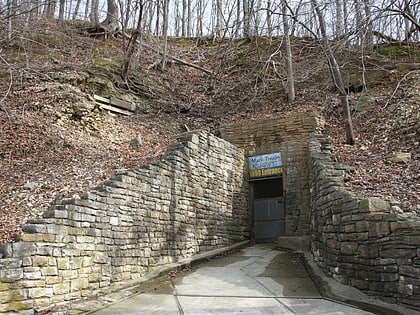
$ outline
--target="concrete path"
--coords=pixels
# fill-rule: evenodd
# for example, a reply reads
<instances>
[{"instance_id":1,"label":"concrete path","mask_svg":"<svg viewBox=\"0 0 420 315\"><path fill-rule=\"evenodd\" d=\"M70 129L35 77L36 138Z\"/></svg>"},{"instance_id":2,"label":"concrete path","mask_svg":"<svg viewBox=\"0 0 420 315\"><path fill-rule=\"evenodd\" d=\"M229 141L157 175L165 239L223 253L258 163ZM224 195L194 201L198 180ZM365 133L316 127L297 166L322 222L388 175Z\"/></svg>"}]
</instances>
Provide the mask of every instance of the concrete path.
<instances>
[{"instance_id":1,"label":"concrete path","mask_svg":"<svg viewBox=\"0 0 420 315\"><path fill-rule=\"evenodd\" d=\"M366 314L375 314L358 308L322 297L307 271L300 255L288 251L276 249L274 244L260 244L244 248L236 253L201 263L188 272L183 272L175 277L157 280L144 286L141 293L93 312L88 313L97 315L152 314L190 314L194 315L205 314L247 314L251 315L264 314L347 314L351 315Z\"/></svg>"}]
</instances>

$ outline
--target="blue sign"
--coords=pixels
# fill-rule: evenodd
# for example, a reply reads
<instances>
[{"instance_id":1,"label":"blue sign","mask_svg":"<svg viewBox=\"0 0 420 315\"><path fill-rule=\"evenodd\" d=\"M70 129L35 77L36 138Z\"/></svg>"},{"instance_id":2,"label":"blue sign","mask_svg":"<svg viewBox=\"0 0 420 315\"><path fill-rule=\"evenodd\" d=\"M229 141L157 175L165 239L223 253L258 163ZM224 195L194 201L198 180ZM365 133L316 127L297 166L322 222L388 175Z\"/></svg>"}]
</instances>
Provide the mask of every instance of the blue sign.
<instances>
[{"instance_id":1,"label":"blue sign","mask_svg":"<svg viewBox=\"0 0 420 315\"><path fill-rule=\"evenodd\" d=\"M249 164L250 178L254 178L274 176L282 174L283 170L281 156L281 152L276 152L278 153L273 153L269 154L253 156L248 158Z\"/></svg>"}]
</instances>

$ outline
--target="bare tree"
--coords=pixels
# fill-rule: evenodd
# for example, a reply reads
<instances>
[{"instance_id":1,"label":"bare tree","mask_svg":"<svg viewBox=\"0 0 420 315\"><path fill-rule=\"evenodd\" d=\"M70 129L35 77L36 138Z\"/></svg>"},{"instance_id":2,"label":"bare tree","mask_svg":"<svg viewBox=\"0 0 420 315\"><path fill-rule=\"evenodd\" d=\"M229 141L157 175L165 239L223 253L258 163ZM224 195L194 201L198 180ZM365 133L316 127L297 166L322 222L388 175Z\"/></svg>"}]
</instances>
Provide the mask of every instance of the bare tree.
<instances>
[{"instance_id":1,"label":"bare tree","mask_svg":"<svg viewBox=\"0 0 420 315\"><path fill-rule=\"evenodd\" d=\"M359 43L360 45L363 41L363 32L360 31L362 28L363 23L362 18L362 12L361 5L359 1L360 0L354 0L354 6L356 22L356 30L358 30L358 37Z\"/></svg>"},{"instance_id":2,"label":"bare tree","mask_svg":"<svg viewBox=\"0 0 420 315\"><path fill-rule=\"evenodd\" d=\"M163 26L164 46L162 59L161 66L162 70L165 70L166 66L167 59L168 41L168 34L169 14L169 0L164 0L164 4L163 11L164 9L163 16Z\"/></svg>"},{"instance_id":3,"label":"bare tree","mask_svg":"<svg viewBox=\"0 0 420 315\"><path fill-rule=\"evenodd\" d=\"M76 5L74 9L72 19L75 20L77 19L79 13L81 2L81 0L77 0L76 3Z\"/></svg>"},{"instance_id":4,"label":"bare tree","mask_svg":"<svg viewBox=\"0 0 420 315\"><path fill-rule=\"evenodd\" d=\"M325 21L323 15L319 6L316 0L311 0L314 9L318 19L321 36L321 41L324 52L325 53L334 83L339 95L340 99L342 105L346 136L346 143L351 145L355 144L355 140L353 128L352 121L348 99L348 95L343 81L339 66L330 45L327 34Z\"/></svg>"},{"instance_id":5,"label":"bare tree","mask_svg":"<svg viewBox=\"0 0 420 315\"><path fill-rule=\"evenodd\" d=\"M286 64L287 80L286 84L287 98L289 102L293 102L295 98L294 76L293 67L292 53L291 48L289 32L289 21L287 11L287 5L286 0L282 0L282 4L281 5L282 9L283 23L285 41L286 53Z\"/></svg>"},{"instance_id":6,"label":"bare tree","mask_svg":"<svg viewBox=\"0 0 420 315\"><path fill-rule=\"evenodd\" d=\"M215 35L220 38L223 37L223 34L225 27L223 12L224 8L223 7L223 0L216 0L215 5L216 24Z\"/></svg>"},{"instance_id":7,"label":"bare tree","mask_svg":"<svg viewBox=\"0 0 420 315\"><path fill-rule=\"evenodd\" d=\"M90 21L94 23L95 25L99 25L99 0L91 0L91 6L90 17Z\"/></svg>"},{"instance_id":8,"label":"bare tree","mask_svg":"<svg viewBox=\"0 0 420 315\"><path fill-rule=\"evenodd\" d=\"M197 6L198 6L196 11L197 15L196 30L196 35L198 36L202 36L203 34L203 22L205 7L203 0L198 0Z\"/></svg>"},{"instance_id":9,"label":"bare tree","mask_svg":"<svg viewBox=\"0 0 420 315\"><path fill-rule=\"evenodd\" d=\"M266 18L267 30L267 34L270 39L272 36L273 31L272 26L271 14L272 10L271 8L272 6L271 0L267 0Z\"/></svg>"},{"instance_id":10,"label":"bare tree","mask_svg":"<svg viewBox=\"0 0 420 315\"><path fill-rule=\"evenodd\" d=\"M119 14L119 10L117 4L115 0L107 0L107 14L106 18L101 24L107 34L113 35L114 34L118 31L120 30Z\"/></svg>"},{"instance_id":11,"label":"bare tree","mask_svg":"<svg viewBox=\"0 0 420 315\"><path fill-rule=\"evenodd\" d=\"M365 32L364 37L365 39L364 43L367 48L371 50L373 47L373 29L371 11L371 5L369 0L363 0L364 2L365 21L364 34Z\"/></svg>"},{"instance_id":12,"label":"bare tree","mask_svg":"<svg viewBox=\"0 0 420 315\"><path fill-rule=\"evenodd\" d=\"M252 36L251 31L251 12L250 4L249 0L242 0L243 10L243 35L245 38L249 38Z\"/></svg>"},{"instance_id":13,"label":"bare tree","mask_svg":"<svg viewBox=\"0 0 420 315\"><path fill-rule=\"evenodd\" d=\"M344 12L343 5L343 0L337 0L335 1L336 9L336 37L341 37L344 33L344 17L343 10Z\"/></svg>"},{"instance_id":14,"label":"bare tree","mask_svg":"<svg viewBox=\"0 0 420 315\"><path fill-rule=\"evenodd\" d=\"M56 9L57 1L55 0L50 0L46 2L44 9L44 14L45 18L49 19L53 19L54 18L54 14Z\"/></svg>"},{"instance_id":15,"label":"bare tree","mask_svg":"<svg viewBox=\"0 0 420 315\"><path fill-rule=\"evenodd\" d=\"M134 55L136 47L137 41L141 34L142 22L144 7L144 5L143 0L140 0L140 1L136 3L136 8L138 5L138 12L137 25L135 30L129 40L126 50L125 49L124 60L122 66L121 73L121 77L125 80L127 79L128 73L129 68L132 57Z\"/></svg>"}]
</instances>

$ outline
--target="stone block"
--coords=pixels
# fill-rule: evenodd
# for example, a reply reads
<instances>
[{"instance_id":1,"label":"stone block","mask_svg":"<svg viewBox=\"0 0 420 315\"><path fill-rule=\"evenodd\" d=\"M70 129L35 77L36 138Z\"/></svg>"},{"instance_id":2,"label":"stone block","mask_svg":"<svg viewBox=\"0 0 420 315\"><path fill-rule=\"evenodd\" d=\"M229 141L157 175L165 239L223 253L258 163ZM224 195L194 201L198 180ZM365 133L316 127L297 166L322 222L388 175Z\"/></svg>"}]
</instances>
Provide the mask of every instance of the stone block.
<instances>
[{"instance_id":1,"label":"stone block","mask_svg":"<svg viewBox=\"0 0 420 315\"><path fill-rule=\"evenodd\" d=\"M49 257L45 256L36 256L32 257L32 266L37 267L48 266L49 264Z\"/></svg>"},{"instance_id":2,"label":"stone block","mask_svg":"<svg viewBox=\"0 0 420 315\"><path fill-rule=\"evenodd\" d=\"M34 305L32 300L19 300L17 301L12 301L6 304L0 304L0 313L9 314L17 314L15 313L22 314L33 314L32 310ZM24 312L29 310L29 313Z\"/></svg>"},{"instance_id":3,"label":"stone block","mask_svg":"<svg viewBox=\"0 0 420 315\"><path fill-rule=\"evenodd\" d=\"M346 225L341 225L341 227L340 232L347 233L353 233L357 231L358 232L362 232L364 231L360 231L356 229L356 225L354 224L344 224Z\"/></svg>"},{"instance_id":4,"label":"stone block","mask_svg":"<svg viewBox=\"0 0 420 315\"><path fill-rule=\"evenodd\" d=\"M392 222L390 223L391 229L392 232L408 230L409 231L420 231L420 222L418 221L413 221L402 221ZM416 235L417 239L419 237L418 234Z\"/></svg>"},{"instance_id":5,"label":"stone block","mask_svg":"<svg viewBox=\"0 0 420 315\"><path fill-rule=\"evenodd\" d=\"M13 297L15 290L9 289L11 290L5 291L0 291L0 304L7 303L13 300Z\"/></svg>"},{"instance_id":6,"label":"stone block","mask_svg":"<svg viewBox=\"0 0 420 315\"><path fill-rule=\"evenodd\" d=\"M110 259L108 257L105 253L99 252L95 252L93 258L93 262L95 263L104 264L108 263Z\"/></svg>"},{"instance_id":7,"label":"stone block","mask_svg":"<svg viewBox=\"0 0 420 315\"><path fill-rule=\"evenodd\" d=\"M22 231L25 233L33 234L36 233L47 233L47 228L46 224L27 224L29 225L25 225L22 227Z\"/></svg>"},{"instance_id":8,"label":"stone block","mask_svg":"<svg viewBox=\"0 0 420 315\"><path fill-rule=\"evenodd\" d=\"M74 279L70 281L70 292L79 291L80 291L84 288L83 283L84 283L83 278L78 278L80 279Z\"/></svg>"},{"instance_id":9,"label":"stone block","mask_svg":"<svg viewBox=\"0 0 420 315\"><path fill-rule=\"evenodd\" d=\"M333 214L332 217L332 224L335 225L339 225L341 222L341 218L340 214Z\"/></svg>"},{"instance_id":10,"label":"stone block","mask_svg":"<svg viewBox=\"0 0 420 315\"><path fill-rule=\"evenodd\" d=\"M71 268L70 264L70 260L69 257L60 257L56 259L57 263L57 266L58 270L64 270L69 269Z\"/></svg>"},{"instance_id":11,"label":"stone block","mask_svg":"<svg viewBox=\"0 0 420 315\"><path fill-rule=\"evenodd\" d=\"M417 253L415 248L412 249L408 248L390 248L388 249L380 249L380 256L383 258L388 258L403 259L416 257Z\"/></svg>"},{"instance_id":12,"label":"stone block","mask_svg":"<svg viewBox=\"0 0 420 315\"><path fill-rule=\"evenodd\" d=\"M88 281L89 283L93 283L100 282L101 278L101 276L97 273L92 273L94 274L89 274L88 277Z\"/></svg>"},{"instance_id":13,"label":"stone block","mask_svg":"<svg viewBox=\"0 0 420 315\"><path fill-rule=\"evenodd\" d=\"M21 268L16 268L14 269L0 269L0 282L3 282L8 283L17 281L23 278L23 269Z\"/></svg>"},{"instance_id":14,"label":"stone block","mask_svg":"<svg viewBox=\"0 0 420 315\"><path fill-rule=\"evenodd\" d=\"M390 226L389 222L368 222L369 228L369 237L381 237L386 236L390 234Z\"/></svg>"},{"instance_id":15,"label":"stone block","mask_svg":"<svg viewBox=\"0 0 420 315\"><path fill-rule=\"evenodd\" d=\"M368 280L356 279L350 279L350 285L355 287L359 289L360 290L367 290L369 287L369 282Z\"/></svg>"},{"instance_id":16,"label":"stone block","mask_svg":"<svg viewBox=\"0 0 420 315\"><path fill-rule=\"evenodd\" d=\"M410 296L413 295L414 287L413 285L408 283L404 283L404 281L403 281L398 284L398 292L404 295Z\"/></svg>"},{"instance_id":17,"label":"stone block","mask_svg":"<svg viewBox=\"0 0 420 315\"><path fill-rule=\"evenodd\" d=\"M82 258L80 257L71 257L70 259L70 263L73 270L78 269L80 269L82 266Z\"/></svg>"},{"instance_id":18,"label":"stone block","mask_svg":"<svg viewBox=\"0 0 420 315\"><path fill-rule=\"evenodd\" d=\"M95 239L95 238L91 236L87 236L79 235L77 236L76 237L76 242L79 243L93 243Z\"/></svg>"},{"instance_id":19,"label":"stone block","mask_svg":"<svg viewBox=\"0 0 420 315\"><path fill-rule=\"evenodd\" d=\"M362 212L389 212L391 209L390 203L387 201L379 198L373 197L365 199L364 199L359 202L359 210Z\"/></svg>"},{"instance_id":20,"label":"stone block","mask_svg":"<svg viewBox=\"0 0 420 315\"><path fill-rule=\"evenodd\" d=\"M371 259L379 257L379 247L375 245L371 244L362 244L359 246L358 253L362 258L367 258Z\"/></svg>"},{"instance_id":21,"label":"stone block","mask_svg":"<svg viewBox=\"0 0 420 315\"><path fill-rule=\"evenodd\" d=\"M52 297L54 292L53 293L53 288L47 288L43 287L45 288L29 288L28 291L28 297L32 299L35 299L45 297Z\"/></svg>"},{"instance_id":22,"label":"stone block","mask_svg":"<svg viewBox=\"0 0 420 315\"><path fill-rule=\"evenodd\" d=\"M13 256L16 257L22 257L29 256L35 254L37 249L35 244L33 243L21 242L17 242L12 244L12 248Z\"/></svg>"},{"instance_id":23,"label":"stone block","mask_svg":"<svg viewBox=\"0 0 420 315\"><path fill-rule=\"evenodd\" d=\"M38 280L42 278L41 272L39 271L27 271L25 270L23 275L23 279L32 280Z\"/></svg>"},{"instance_id":24,"label":"stone block","mask_svg":"<svg viewBox=\"0 0 420 315\"><path fill-rule=\"evenodd\" d=\"M340 252L345 255L353 255L357 254L358 250L358 243L354 242L342 242L340 248Z\"/></svg>"},{"instance_id":25,"label":"stone block","mask_svg":"<svg viewBox=\"0 0 420 315\"><path fill-rule=\"evenodd\" d=\"M94 251L96 249L96 245L92 243L77 243L77 245L75 245L76 248L81 251Z\"/></svg>"},{"instance_id":26,"label":"stone block","mask_svg":"<svg viewBox=\"0 0 420 315\"><path fill-rule=\"evenodd\" d=\"M82 257L82 267L88 267L94 265L93 258L94 257L89 256L86 256Z\"/></svg>"},{"instance_id":27,"label":"stone block","mask_svg":"<svg viewBox=\"0 0 420 315\"><path fill-rule=\"evenodd\" d=\"M45 278L45 282L47 285L60 283L63 280L61 276L48 276L46 277Z\"/></svg>"},{"instance_id":28,"label":"stone block","mask_svg":"<svg viewBox=\"0 0 420 315\"><path fill-rule=\"evenodd\" d=\"M399 266L399 273L402 275L410 277L417 279L420 279L420 267L418 264L417 267L411 266Z\"/></svg>"},{"instance_id":29,"label":"stone block","mask_svg":"<svg viewBox=\"0 0 420 315\"><path fill-rule=\"evenodd\" d=\"M68 282L58 283L53 285L52 287L54 294L59 295L68 294L70 291L70 282L66 281Z\"/></svg>"},{"instance_id":30,"label":"stone block","mask_svg":"<svg viewBox=\"0 0 420 315\"><path fill-rule=\"evenodd\" d=\"M362 232L364 233L340 233L339 237L340 241L361 241L368 240L368 233L366 232Z\"/></svg>"},{"instance_id":31,"label":"stone block","mask_svg":"<svg viewBox=\"0 0 420 315\"><path fill-rule=\"evenodd\" d=\"M379 213L369 213L365 215L365 220L372 221L384 221L384 213L383 213L377 212Z\"/></svg>"},{"instance_id":32,"label":"stone block","mask_svg":"<svg viewBox=\"0 0 420 315\"><path fill-rule=\"evenodd\" d=\"M58 271L57 267L41 267L41 274L44 276L53 276L58 275Z\"/></svg>"},{"instance_id":33,"label":"stone block","mask_svg":"<svg viewBox=\"0 0 420 315\"><path fill-rule=\"evenodd\" d=\"M45 287L45 280L41 278L42 279L28 280L22 280L21 285L24 288L42 287Z\"/></svg>"},{"instance_id":34,"label":"stone block","mask_svg":"<svg viewBox=\"0 0 420 315\"><path fill-rule=\"evenodd\" d=\"M357 232L365 232L369 231L369 225L367 221L360 221L355 223L355 228Z\"/></svg>"},{"instance_id":35,"label":"stone block","mask_svg":"<svg viewBox=\"0 0 420 315\"><path fill-rule=\"evenodd\" d=\"M77 227L68 227L68 230L67 231L69 235L84 235L84 229Z\"/></svg>"}]
</instances>

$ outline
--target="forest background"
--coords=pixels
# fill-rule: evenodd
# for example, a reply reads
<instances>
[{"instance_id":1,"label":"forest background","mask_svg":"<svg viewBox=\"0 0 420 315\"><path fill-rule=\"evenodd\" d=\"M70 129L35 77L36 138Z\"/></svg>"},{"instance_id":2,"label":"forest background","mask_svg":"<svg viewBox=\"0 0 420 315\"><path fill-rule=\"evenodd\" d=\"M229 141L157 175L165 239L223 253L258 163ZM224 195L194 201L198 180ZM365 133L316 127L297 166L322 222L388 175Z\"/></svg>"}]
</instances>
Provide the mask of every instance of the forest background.
<instances>
[{"instance_id":1,"label":"forest background","mask_svg":"<svg viewBox=\"0 0 420 315\"><path fill-rule=\"evenodd\" d=\"M319 111L326 119L326 132L334 139L334 152L340 161L349 165L348 186L363 196L384 196L391 201L394 210L418 216L420 188L419 178L420 78L420 1L410 0L313 0L303 1L199 0L83 1L1 0L0 8L0 242L13 241L13 233L20 233L20 226L28 219L41 215L56 198L74 197L93 188L99 182L120 171L160 158L168 144L181 132L194 129L205 129L215 133L221 124L282 114L292 111ZM123 117L99 110L93 99L94 94L119 97L137 105L136 115ZM141 140L137 148L129 145L135 137Z\"/></svg>"}]
</instances>

